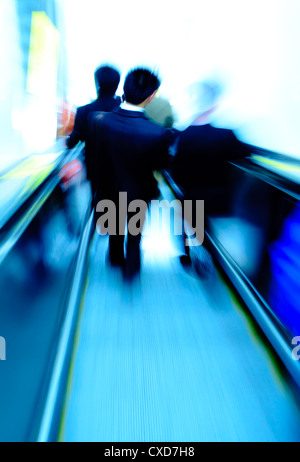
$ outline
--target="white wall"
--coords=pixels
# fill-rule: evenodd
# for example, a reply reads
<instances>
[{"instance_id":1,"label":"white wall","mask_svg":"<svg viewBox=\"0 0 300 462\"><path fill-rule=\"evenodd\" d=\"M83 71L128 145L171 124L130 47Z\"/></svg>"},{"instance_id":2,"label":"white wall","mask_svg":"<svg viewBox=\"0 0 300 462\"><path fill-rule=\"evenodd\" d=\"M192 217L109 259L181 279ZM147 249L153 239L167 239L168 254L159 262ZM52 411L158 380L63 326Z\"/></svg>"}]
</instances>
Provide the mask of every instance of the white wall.
<instances>
[{"instance_id":1,"label":"white wall","mask_svg":"<svg viewBox=\"0 0 300 462\"><path fill-rule=\"evenodd\" d=\"M246 141L273 150L300 157L300 132L298 128L300 119L300 65L298 48L300 41L300 4L299 0L187 0L183 2L174 0L153 0L147 3L136 0L113 0L102 2L98 0L60 0L65 9L67 39L69 55L70 88L69 98L76 105L84 104L95 97L93 74L96 67L106 61L117 66L124 74L135 65L146 65L157 68L163 80L161 93L172 100L181 93L185 86L195 80L211 76L220 78L225 84L225 91L216 124L236 129L238 134ZM183 116L178 112L179 123Z\"/></svg>"},{"instance_id":2,"label":"white wall","mask_svg":"<svg viewBox=\"0 0 300 462\"><path fill-rule=\"evenodd\" d=\"M13 109L17 107L22 85L22 77L20 73L21 63L21 57L19 47L19 40L15 7L14 1L8 0L2 0L0 3L0 43L1 41L0 54L1 69L0 76L0 123L1 129L0 148L0 170L13 162L22 155L22 139L20 134L15 129L14 124Z\"/></svg>"},{"instance_id":3,"label":"white wall","mask_svg":"<svg viewBox=\"0 0 300 462\"><path fill-rule=\"evenodd\" d=\"M1 129L0 144L0 171L22 158L35 153L41 153L51 147L56 142L57 118L57 107L56 94L57 80L54 51L57 51L59 37L58 33L45 13L40 13L45 19L42 25L47 24L51 33L44 37L43 43L35 43L35 53L32 53L28 68L24 69L25 52L21 46L21 40L15 0L0 0L0 60L1 64L0 81L0 125ZM30 27L31 11L31 5L28 4L28 27Z\"/></svg>"}]
</instances>

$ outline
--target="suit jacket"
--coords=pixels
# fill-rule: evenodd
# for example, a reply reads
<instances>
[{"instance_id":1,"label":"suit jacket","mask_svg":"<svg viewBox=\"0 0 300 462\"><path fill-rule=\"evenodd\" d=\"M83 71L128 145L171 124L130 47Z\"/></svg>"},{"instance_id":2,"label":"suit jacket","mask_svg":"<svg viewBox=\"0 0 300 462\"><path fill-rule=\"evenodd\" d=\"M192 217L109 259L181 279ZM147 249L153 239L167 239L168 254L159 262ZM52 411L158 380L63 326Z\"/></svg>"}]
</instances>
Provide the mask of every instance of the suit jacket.
<instances>
[{"instance_id":1,"label":"suit jacket","mask_svg":"<svg viewBox=\"0 0 300 462\"><path fill-rule=\"evenodd\" d=\"M95 191L95 186L93 178L93 161L87 141L89 134L89 121L90 115L97 111L101 111L108 112L121 104L121 98L116 96L109 96L103 95L93 102L77 109L73 131L67 141L68 148L72 148L80 141L85 142L85 148L83 153L86 169L87 178L90 180L92 189L92 194L94 197Z\"/></svg>"},{"instance_id":2,"label":"suit jacket","mask_svg":"<svg viewBox=\"0 0 300 462\"><path fill-rule=\"evenodd\" d=\"M207 124L206 125L192 126L181 132L179 136L177 153L174 160L173 169L173 177L176 183L181 186L187 198L205 200L205 206L207 210L212 209L228 200L227 194L229 190L228 178L229 172L229 168L228 161L248 156L251 154L242 142L237 139L233 131L227 129L217 128Z\"/></svg>"},{"instance_id":3,"label":"suit jacket","mask_svg":"<svg viewBox=\"0 0 300 462\"><path fill-rule=\"evenodd\" d=\"M126 110L118 108L104 115L101 121L95 120L93 138L96 179L98 192L98 198L117 200L119 192L127 192L129 201L140 199L147 202L159 195L158 186L152 171L164 169L168 164L169 148L173 141L175 136L173 132L158 125L148 119L143 112Z\"/></svg>"},{"instance_id":4,"label":"suit jacket","mask_svg":"<svg viewBox=\"0 0 300 462\"><path fill-rule=\"evenodd\" d=\"M78 108L76 113L74 126L73 130L71 134L67 140L67 144L68 148L73 148L80 141L85 142L87 137L87 130L88 128L87 123L89 114L96 111L103 111L108 112L120 105L121 100L120 97L108 96L103 95L93 102L84 106Z\"/></svg>"}]
</instances>

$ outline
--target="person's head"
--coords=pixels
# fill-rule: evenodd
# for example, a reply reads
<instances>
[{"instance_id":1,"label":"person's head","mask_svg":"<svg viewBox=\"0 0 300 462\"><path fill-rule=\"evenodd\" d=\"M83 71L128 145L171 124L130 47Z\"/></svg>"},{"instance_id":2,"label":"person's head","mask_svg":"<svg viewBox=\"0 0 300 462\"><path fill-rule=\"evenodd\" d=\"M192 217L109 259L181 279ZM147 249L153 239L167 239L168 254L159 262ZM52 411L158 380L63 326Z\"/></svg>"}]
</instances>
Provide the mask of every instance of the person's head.
<instances>
[{"instance_id":1,"label":"person's head","mask_svg":"<svg viewBox=\"0 0 300 462\"><path fill-rule=\"evenodd\" d=\"M188 98L189 110L191 114L191 119L197 123L205 123L209 121L212 115L215 111L218 105L218 101L222 91L221 86L219 82L210 80L200 82L196 82L190 85L187 90Z\"/></svg>"},{"instance_id":2,"label":"person's head","mask_svg":"<svg viewBox=\"0 0 300 462\"><path fill-rule=\"evenodd\" d=\"M95 82L97 90L98 95L107 95L111 96L114 95L119 85L120 79L120 75L119 71L112 67L108 66L100 66L95 72Z\"/></svg>"},{"instance_id":3,"label":"person's head","mask_svg":"<svg viewBox=\"0 0 300 462\"><path fill-rule=\"evenodd\" d=\"M168 100L162 97L156 96L147 107L145 111L146 114L149 119L167 128L172 128L174 121L174 116L173 112L172 107Z\"/></svg>"},{"instance_id":4,"label":"person's head","mask_svg":"<svg viewBox=\"0 0 300 462\"><path fill-rule=\"evenodd\" d=\"M126 102L135 105L141 105L145 106L150 103L154 96L160 85L160 81L157 75L153 72L147 69L143 68L137 68L130 71L127 75L125 79L124 86L124 94Z\"/></svg>"}]
</instances>

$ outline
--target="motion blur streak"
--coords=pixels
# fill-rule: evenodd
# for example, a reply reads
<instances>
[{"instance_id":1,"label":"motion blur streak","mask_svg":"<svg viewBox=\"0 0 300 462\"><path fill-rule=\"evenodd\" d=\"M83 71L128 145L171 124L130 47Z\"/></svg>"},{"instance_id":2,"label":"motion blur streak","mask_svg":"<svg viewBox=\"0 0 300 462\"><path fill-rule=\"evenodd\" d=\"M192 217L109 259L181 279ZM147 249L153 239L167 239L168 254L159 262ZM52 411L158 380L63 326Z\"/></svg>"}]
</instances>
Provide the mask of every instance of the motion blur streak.
<instances>
[{"instance_id":1,"label":"motion blur streak","mask_svg":"<svg viewBox=\"0 0 300 462\"><path fill-rule=\"evenodd\" d=\"M125 285L120 271L106 266L107 238L95 234L91 249L89 279L82 315L77 334L78 340L73 367L69 380L68 394L60 436L61 441L113 441L117 442L188 441L298 441L299 410L288 389L283 387L283 378L272 362L268 362L265 349L255 328L249 336L251 327L241 305L236 300L211 260L206 260L205 249L200 250L198 257L202 273L201 281L193 271L184 272L178 261L178 246L162 222L157 222L143 240L144 264L140 282L132 287ZM164 198L171 200L167 187L161 183L161 190Z\"/></svg>"},{"instance_id":2,"label":"motion blur streak","mask_svg":"<svg viewBox=\"0 0 300 462\"><path fill-rule=\"evenodd\" d=\"M272 244L270 248L272 275L272 281L270 291L270 296L275 313L293 336L300 335L300 308L299 304L300 284L300 263L299 259L300 251L300 205L298 204L290 215L285 221L282 232L277 241Z\"/></svg>"},{"instance_id":3,"label":"motion blur streak","mask_svg":"<svg viewBox=\"0 0 300 462\"><path fill-rule=\"evenodd\" d=\"M63 441L300 441L300 348L299 344L300 244L300 119L299 0L187 0L183 2L153 0L145 12L140 0L84 0L0 0L0 125L0 441L36 441L48 399L53 397L54 416L48 411L52 439ZM165 219L147 225L141 242L144 258L140 280L128 286L118 270L107 265L107 238L96 233L79 260L87 220L91 224L91 189L86 177L82 144L66 152L65 138L73 130L75 109L95 98L94 70L103 63L113 64L122 74L117 94L123 96L123 78L133 66L147 66L157 71L163 83L145 114L156 123L172 129L185 128L199 109L193 86L195 82L217 82L222 92L212 125L233 129L243 144L251 145L249 157L226 163L223 170L212 160L213 177L227 185L216 198L227 206L205 217L205 245L190 248L191 264L182 258L183 236L171 236ZM63 380L57 395L50 385L70 298L80 302L73 310L77 333L65 347L74 357L65 359L66 369L57 373ZM288 358L282 356L251 309L254 298L286 348ZM180 195L172 183L171 169L159 176L161 197L170 203ZM198 163L184 159L189 186L193 176L199 181L204 158ZM74 284L76 274L83 278L82 286ZM241 286L251 292L252 299L241 292ZM176 148L172 150L169 163L173 163ZM174 221L182 218L174 211Z\"/></svg>"}]
</instances>

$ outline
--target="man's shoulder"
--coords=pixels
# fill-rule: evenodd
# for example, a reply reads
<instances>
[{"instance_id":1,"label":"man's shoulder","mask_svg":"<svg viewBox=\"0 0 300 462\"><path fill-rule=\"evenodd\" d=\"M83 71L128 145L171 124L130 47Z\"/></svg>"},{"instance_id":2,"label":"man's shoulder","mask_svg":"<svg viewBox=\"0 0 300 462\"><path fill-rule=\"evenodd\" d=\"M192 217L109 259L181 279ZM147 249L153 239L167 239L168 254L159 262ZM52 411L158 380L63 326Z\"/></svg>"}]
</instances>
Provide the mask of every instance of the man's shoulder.
<instances>
[{"instance_id":1,"label":"man's shoulder","mask_svg":"<svg viewBox=\"0 0 300 462\"><path fill-rule=\"evenodd\" d=\"M89 111L87 110L87 106L89 105L85 105L78 107L76 113L76 118L78 121L78 122L83 120L87 115Z\"/></svg>"},{"instance_id":2,"label":"man's shoulder","mask_svg":"<svg viewBox=\"0 0 300 462\"><path fill-rule=\"evenodd\" d=\"M140 130L146 134L148 134L150 137L159 139L160 138L171 138L171 130L159 124L152 121L145 115L142 116L144 117L139 118L137 124L137 130Z\"/></svg>"},{"instance_id":3,"label":"man's shoulder","mask_svg":"<svg viewBox=\"0 0 300 462\"><path fill-rule=\"evenodd\" d=\"M101 121L101 126L104 128L108 128L110 134L114 132L118 133L122 132L127 134L129 136L136 136L140 140L160 140L171 145L175 137L173 131L151 121L142 113L134 115L129 113L127 114L116 109L112 111L105 114Z\"/></svg>"},{"instance_id":4,"label":"man's shoulder","mask_svg":"<svg viewBox=\"0 0 300 462\"><path fill-rule=\"evenodd\" d=\"M97 104L97 100L95 101L93 101L81 107L83 113L84 112L88 113L91 112L96 111L98 106Z\"/></svg>"},{"instance_id":5,"label":"man's shoulder","mask_svg":"<svg viewBox=\"0 0 300 462\"><path fill-rule=\"evenodd\" d=\"M192 125L188 127L184 130L181 133L182 136L186 135L187 136L191 135L215 137L220 138L230 138L234 136L234 132L230 129L229 128L221 127L209 124L205 124L201 125Z\"/></svg>"},{"instance_id":6,"label":"man's shoulder","mask_svg":"<svg viewBox=\"0 0 300 462\"><path fill-rule=\"evenodd\" d=\"M77 109L77 114L81 115L82 116L89 114L91 112L97 111L98 109L97 99L85 105L79 106Z\"/></svg>"},{"instance_id":7,"label":"man's shoulder","mask_svg":"<svg viewBox=\"0 0 300 462\"><path fill-rule=\"evenodd\" d=\"M215 125L207 124L206 126L210 132L218 134L221 136L226 137L230 137L235 136L233 130L227 127Z\"/></svg>"},{"instance_id":8,"label":"man's shoulder","mask_svg":"<svg viewBox=\"0 0 300 462\"><path fill-rule=\"evenodd\" d=\"M134 127L134 126L139 127L143 127L148 130L154 133L159 134L163 134L171 130L161 125L150 120L144 112L137 111L133 111L125 110L119 107L118 107L105 114L105 122L111 124L109 123L114 123L118 121L123 121L127 125Z\"/></svg>"}]
</instances>

